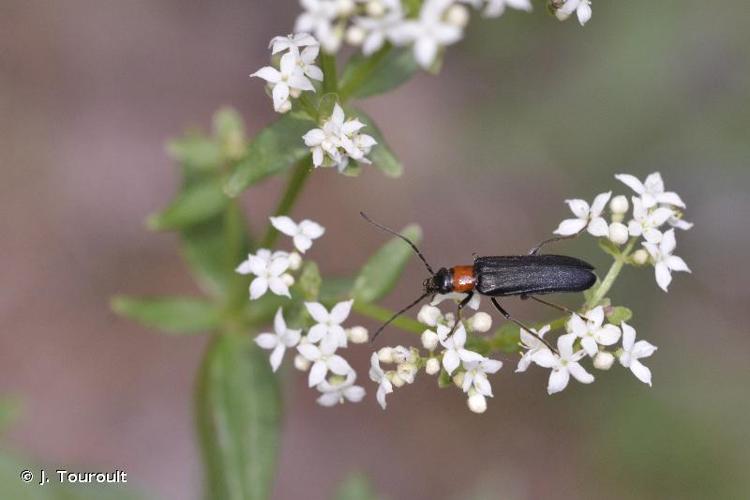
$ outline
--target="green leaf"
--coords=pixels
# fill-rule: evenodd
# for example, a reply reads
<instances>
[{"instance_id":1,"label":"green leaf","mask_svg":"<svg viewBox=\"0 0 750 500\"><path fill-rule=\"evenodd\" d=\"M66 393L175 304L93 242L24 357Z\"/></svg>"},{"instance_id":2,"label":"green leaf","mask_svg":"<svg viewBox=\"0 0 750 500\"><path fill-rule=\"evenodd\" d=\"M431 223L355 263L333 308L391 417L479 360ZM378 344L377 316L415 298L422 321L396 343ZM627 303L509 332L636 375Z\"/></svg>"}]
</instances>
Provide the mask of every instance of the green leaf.
<instances>
[{"instance_id":1,"label":"green leaf","mask_svg":"<svg viewBox=\"0 0 750 500\"><path fill-rule=\"evenodd\" d=\"M138 322L145 326L158 329L168 333L195 333L208 331L214 329L219 325L220 311L213 303L204 300L182 297L139 298L122 296L112 298L111 307L116 313Z\"/></svg>"},{"instance_id":2,"label":"green leaf","mask_svg":"<svg viewBox=\"0 0 750 500\"><path fill-rule=\"evenodd\" d=\"M321 122L330 118L333 112L335 106L339 100L338 94L334 93L325 93L320 99L318 107L318 117Z\"/></svg>"},{"instance_id":3,"label":"green leaf","mask_svg":"<svg viewBox=\"0 0 750 500\"><path fill-rule=\"evenodd\" d=\"M245 140L245 128L243 120L237 111L232 108L225 107L219 110L214 114L213 121L214 132L218 141L222 155L228 159L233 160L237 160L243 157L246 149Z\"/></svg>"},{"instance_id":4,"label":"green leaf","mask_svg":"<svg viewBox=\"0 0 750 500\"><path fill-rule=\"evenodd\" d=\"M302 136L312 128L318 127L316 123L309 119L289 113L283 116L277 121L260 132L251 143L245 157L237 166L233 174L227 182L224 189L228 195L233 197L238 195L249 186L260 181L289 167L309 154L309 149L305 146Z\"/></svg>"},{"instance_id":5,"label":"green leaf","mask_svg":"<svg viewBox=\"0 0 750 500\"><path fill-rule=\"evenodd\" d=\"M359 52L351 57L343 73L340 86L342 95L347 99L352 97L357 98L363 98L384 93L406 82L420 69L414 58L412 50L408 48L400 49L394 49L391 45L387 45L368 57Z\"/></svg>"},{"instance_id":6,"label":"green leaf","mask_svg":"<svg viewBox=\"0 0 750 500\"><path fill-rule=\"evenodd\" d=\"M322 279L316 262L308 261L302 269L295 285L295 289L301 293L302 298L306 301L317 301L319 296Z\"/></svg>"},{"instance_id":7,"label":"green leaf","mask_svg":"<svg viewBox=\"0 0 750 500\"><path fill-rule=\"evenodd\" d=\"M321 284L319 296L319 301L325 305L328 306L346 299L353 287L354 279L348 277L344 278L326 278Z\"/></svg>"},{"instance_id":8,"label":"green leaf","mask_svg":"<svg viewBox=\"0 0 750 500\"><path fill-rule=\"evenodd\" d=\"M403 166L391 150L381 132L376 125L373 119L361 110L355 109L354 112L366 126L361 132L371 135L378 143L372 150L368 156L375 166L379 168L385 174L390 177L398 177L402 175L403 171Z\"/></svg>"},{"instance_id":9,"label":"green leaf","mask_svg":"<svg viewBox=\"0 0 750 500\"><path fill-rule=\"evenodd\" d=\"M394 237L373 255L362 268L353 286L352 295L356 301L365 303L377 301L391 291L395 286L408 260L413 254L412 249L403 241L398 238ZM416 225L410 225L400 233L417 245L421 240L422 234L420 227Z\"/></svg>"},{"instance_id":10,"label":"green leaf","mask_svg":"<svg viewBox=\"0 0 750 500\"><path fill-rule=\"evenodd\" d=\"M632 318L633 313L629 308L622 306L617 306L615 307L611 307L605 308L607 318L609 322L615 325L618 325L624 321L627 322Z\"/></svg>"},{"instance_id":11,"label":"green leaf","mask_svg":"<svg viewBox=\"0 0 750 500\"><path fill-rule=\"evenodd\" d=\"M210 499L233 500L266 500L271 493L278 452L279 440L280 401L277 379L271 370L267 356L254 343L251 337L244 334L222 334L214 337L203 361L198 380L196 398L198 428L206 471L206 497Z\"/></svg>"},{"instance_id":12,"label":"green leaf","mask_svg":"<svg viewBox=\"0 0 750 500\"><path fill-rule=\"evenodd\" d=\"M168 207L161 212L150 216L147 222L148 227L155 230L171 230L189 227L205 221L221 212L227 206L229 199L223 191L221 183L213 178L200 182L189 183L177 196Z\"/></svg>"},{"instance_id":13,"label":"green leaf","mask_svg":"<svg viewBox=\"0 0 750 500\"><path fill-rule=\"evenodd\" d=\"M378 496L367 477L361 473L352 473L338 486L335 498L337 500L377 500Z\"/></svg>"},{"instance_id":14,"label":"green leaf","mask_svg":"<svg viewBox=\"0 0 750 500\"><path fill-rule=\"evenodd\" d=\"M520 328L515 323L507 322L495 332L495 334L491 340L491 344L494 351L496 349L510 353L519 351L520 333Z\"/></svg>"},{"instance_id":15,"label":"green leaf","mask_svg":"<svg viewBox=\"0 0 750 500\"><path fill-rule=\"evenodd\" d=\"M206 173L216 171L221 162L221 150L218 144L212 139L196 133L189 133L183 137L171 140L167 144L167 151L170 157L182 165L188 175L197 175Z\"/></svg>"}]
</instances>

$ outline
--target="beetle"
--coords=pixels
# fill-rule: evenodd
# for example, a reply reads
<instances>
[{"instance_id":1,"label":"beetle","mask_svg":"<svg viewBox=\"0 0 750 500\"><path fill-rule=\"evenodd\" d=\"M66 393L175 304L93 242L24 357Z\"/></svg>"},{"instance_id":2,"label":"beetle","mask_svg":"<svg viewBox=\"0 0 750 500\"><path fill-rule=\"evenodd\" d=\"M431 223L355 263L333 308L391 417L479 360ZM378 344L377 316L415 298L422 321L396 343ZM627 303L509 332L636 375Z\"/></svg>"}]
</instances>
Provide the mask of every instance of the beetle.
<instances>
[{"instance_id":1,"label":"beetle","mask_svg":"<svg viewBox=\"0 0 750 500\"><path fill-rule=\"evenodd\" d=\"M496 309L508 320L513 322L539 339L553 351L556 350L546 341L537 335L529 328L514 318L501 306L498 297L518 296L523 299L530 299L568 313L575 312L565 307L542 299L536 295L585 291L593 286L597 279L592 265L578 258L562 255L538 254L539 250L548 243L577 236L558 236L543 241L531 249L528 255L475 257L472 265L459 265L448 268L442 267L436 273L421 252L413 242L399 233L370 219L363 211L359 214L368 222L378 228L400 238L410 246L424 264L431 276L423 281L423 294L416 300L395 314L378 329L373 336L373 341L387 325L430 295L446 294L454 292L467 294L457 306L456 320L451 333L460 322L462 310L469 302L475 293L489 297Z\"/></svg>"}]
</instances>

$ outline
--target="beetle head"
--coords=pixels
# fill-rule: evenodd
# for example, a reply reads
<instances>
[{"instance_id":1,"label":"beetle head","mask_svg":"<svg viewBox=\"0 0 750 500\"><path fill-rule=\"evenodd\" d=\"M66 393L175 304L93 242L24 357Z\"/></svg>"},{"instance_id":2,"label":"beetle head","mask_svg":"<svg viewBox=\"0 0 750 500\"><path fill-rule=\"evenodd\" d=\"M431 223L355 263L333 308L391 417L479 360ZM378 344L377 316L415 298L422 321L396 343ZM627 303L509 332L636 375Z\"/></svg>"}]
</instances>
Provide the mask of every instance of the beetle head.
<instances>
[{"instance_id":1,"label":"beetle head","mask_svg":"<svg viewBox=\"0 0 750 500\"><path fill-rule=\"evenodd\" d=\"M447 294L452 292L453 288L453 279L452 274L448 268L441 268L432 276L424 280L423 285L425 293L436 294Z\"/></svg>"}]
</instances>

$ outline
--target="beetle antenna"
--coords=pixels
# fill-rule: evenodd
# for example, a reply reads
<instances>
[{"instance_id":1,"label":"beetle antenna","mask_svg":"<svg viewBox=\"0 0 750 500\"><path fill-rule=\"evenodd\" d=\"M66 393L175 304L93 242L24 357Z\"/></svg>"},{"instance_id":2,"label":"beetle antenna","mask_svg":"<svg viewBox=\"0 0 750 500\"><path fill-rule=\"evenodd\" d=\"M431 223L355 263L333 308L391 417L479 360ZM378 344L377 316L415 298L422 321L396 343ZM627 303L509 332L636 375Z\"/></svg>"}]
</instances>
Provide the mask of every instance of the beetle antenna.
<instances>
[{"instance_id":1,"label":"beetle antenna","mask_svg":"<svg viewBox=\"0 0 750 500\"><path fill-rule=\"evenodd\" d=\"M392 322L398 317L402 314L406 312L418 304L432 292L429 292L422 295L417 299L413 302L396 313L381 326L378 329L371 338L371 342L374 342L377 336Z\"/></svg>"},{"instance_id":2,"label":"beetle antenna","mask_svg":"<svg viewBox=\"0 0 750 500\"><path fill-rule=\"evenodd\" d=\"M425 265L428 271L432 275L436 274L435 273L432 268L423 255L414 243L406 237L395 231L378 223L375 222L367 216L364 212L360 211L361 217L374 226L399 238L406 242L410 246Z\"/></svg>"}]
</instances>

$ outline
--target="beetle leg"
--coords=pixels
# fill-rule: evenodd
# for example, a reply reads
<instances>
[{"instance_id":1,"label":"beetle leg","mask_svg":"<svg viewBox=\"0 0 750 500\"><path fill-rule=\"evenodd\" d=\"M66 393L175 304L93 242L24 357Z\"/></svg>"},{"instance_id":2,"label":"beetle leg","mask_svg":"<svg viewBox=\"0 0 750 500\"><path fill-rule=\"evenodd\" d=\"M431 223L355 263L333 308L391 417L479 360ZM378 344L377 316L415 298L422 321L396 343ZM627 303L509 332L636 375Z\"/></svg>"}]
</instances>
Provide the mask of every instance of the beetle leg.
<instances>
[{"instance_id":1,"label":"beetle leg","mask_svg":"<svg viewBox=\"0 0 750 500\"><path fill-rule=\"evenodd\" d=\"M537 334L530 328L519 321L510 316L510 315L499 303L495 297L491 297L491 301L498 310L507 320L511 321L535 337L548 347L553 353L557 353L557 350L549 344L549 342L544 339Z\"/></svg>"},{"instance_id":2,"label":"beetle leg","mask_svg":"<svg viewBox=\"0 0 750 500\"><path fill-rule=\"evenodd\" d=\"M551 302L541 299L533 295L522 294L520 297L522 300L531 299L535 301L561 311L565 312L569 314L575 314L577 315L586 321L589 321L589 319L579 313L564 306Z\"/></svg>"},{"instance_id":3,"label":"beetle leg","mask_svg":"<svg viewBox=\"0 0 750 500\"><path fill-rule=\"evenodd\" d=\"M457 305L456 319L452 328L448 335L449 336L453 334L457 327L460 323L462 319L462 310L469 302L472 298L474 293L473 291L467 293L466 297Z\"/></svg>"},{"instance_id":4,"label":"beetle leg","mask_svg":"<svg viewBox=\"0 0 750 500\"><path fill-rule=\"evenodd\" d=\"M571 235L563 236L557 236L544 240L530 250L528 255L536 255L541 248L546 244L551 243L562 240L571 239L576 237L582 233L585 230L583 229Z\"/></svg>"}]
</instances>

